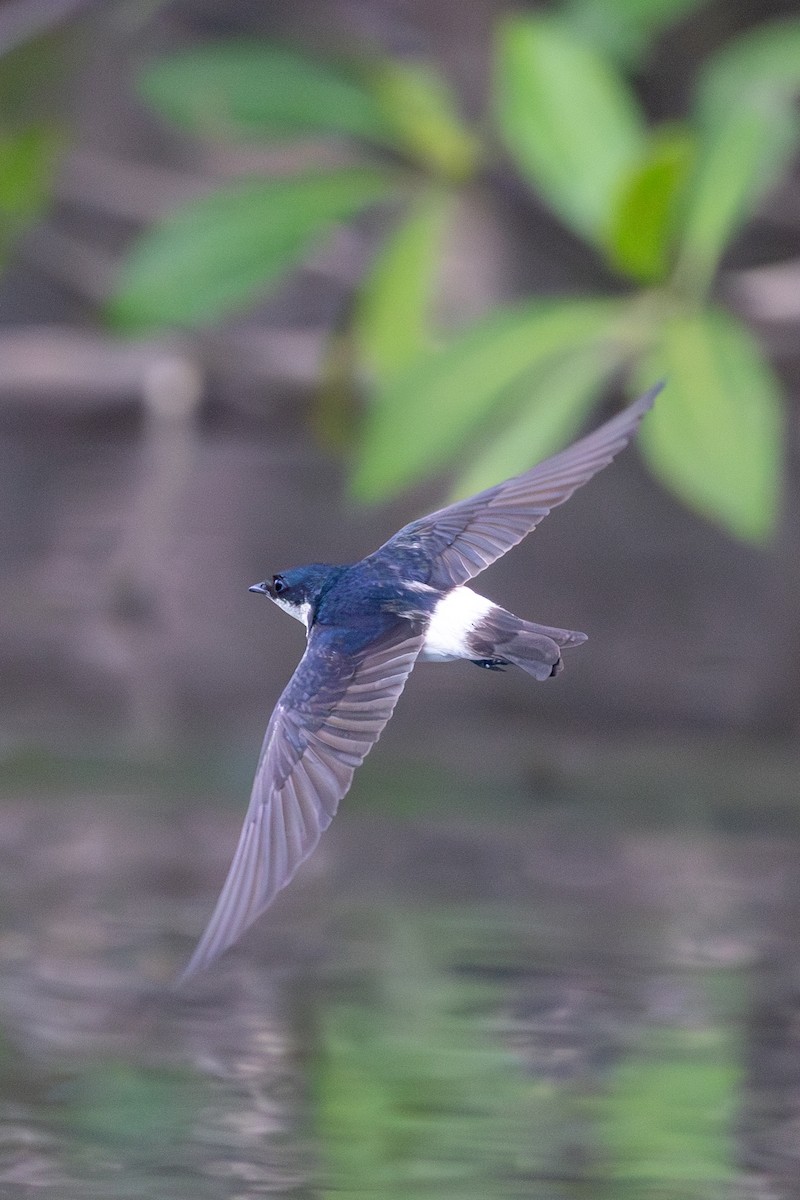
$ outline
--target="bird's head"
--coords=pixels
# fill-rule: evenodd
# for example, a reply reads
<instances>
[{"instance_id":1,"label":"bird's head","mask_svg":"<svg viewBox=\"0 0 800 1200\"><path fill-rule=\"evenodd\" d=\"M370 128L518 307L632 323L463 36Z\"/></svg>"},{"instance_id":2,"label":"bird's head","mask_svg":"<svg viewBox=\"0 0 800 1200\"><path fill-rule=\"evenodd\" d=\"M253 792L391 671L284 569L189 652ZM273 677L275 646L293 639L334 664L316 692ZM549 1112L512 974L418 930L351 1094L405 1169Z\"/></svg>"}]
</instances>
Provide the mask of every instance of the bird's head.
<instances>
[{"instance_id":1,"label":"bird's head","mask_svg":"<svg viewBox=\"0 0 800 1200\"><path fill-rule=\"evenodd\" d=\"M272 575L271 580L265 580L250 587L248 591L268 596L276 604L309 628L316 605L326 584L335 568L325 564L312 564L295 568Z\"/></svg>"}]
</instances>

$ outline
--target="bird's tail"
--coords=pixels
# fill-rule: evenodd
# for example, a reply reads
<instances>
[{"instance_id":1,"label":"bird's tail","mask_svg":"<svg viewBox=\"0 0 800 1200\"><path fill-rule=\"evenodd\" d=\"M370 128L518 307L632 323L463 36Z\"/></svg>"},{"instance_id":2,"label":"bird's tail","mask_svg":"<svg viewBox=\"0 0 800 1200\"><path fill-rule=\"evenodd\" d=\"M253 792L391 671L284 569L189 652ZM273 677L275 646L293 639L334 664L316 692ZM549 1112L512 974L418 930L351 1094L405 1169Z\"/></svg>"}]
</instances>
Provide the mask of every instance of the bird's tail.
<instances>
[{"instance_id":1,"label":"bird's tail","mask_svg":"<svg viewBox=\"0 0 800 1200\"><path fill-rule=\"evenodd\" d=\"M480 624L479 659L500 661L519 667L540 681L556 675L562 668L561 649L580 645L588 639L586 634L525 621L500 608L494 608Z\"/></svg>"}]
</instances>

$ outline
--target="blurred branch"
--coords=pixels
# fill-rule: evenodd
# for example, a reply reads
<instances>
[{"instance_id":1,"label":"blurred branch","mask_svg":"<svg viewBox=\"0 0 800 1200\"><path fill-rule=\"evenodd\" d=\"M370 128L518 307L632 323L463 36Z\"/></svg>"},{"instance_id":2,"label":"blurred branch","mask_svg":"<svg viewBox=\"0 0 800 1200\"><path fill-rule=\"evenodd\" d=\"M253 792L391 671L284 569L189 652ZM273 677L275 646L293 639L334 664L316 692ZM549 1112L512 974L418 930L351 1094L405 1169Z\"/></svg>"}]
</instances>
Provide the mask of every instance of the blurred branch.
<instances>
[{"instance_id":1,"label":"blurred branch","mask_svg":"<svg viewBox=\"0 0 800 1200\"><path fill-rule=\"evenodd\" d=\"M772 263L768 266L755 266L747 270L730 272L726 281L730 294L738 306L758 322L795 323L800 319L800 258L795 258L786 263ZM793 336L796 348L796 329Z\"/></svg>"},{"instance_id":2,"label":"blurred branch","mask_svg":"<svg viewBox=\"0 0 800 1200\"><path fill-rule=\"evenodd\" d=\"M105 335L53 325L44 327L9 328L0 332L0 360L4 364L0 379L0 408L24 400L26 413L37 408L46 412L56 404L60 413L80 414L145 399L164 363L183 362L187 370L196 371L199 360L213 368L217 360L246 362L247 373L263 386L280 381L309 388L318 379L325 342L324 333L304 330L255 330L251 328L195 339L196 354L177 339L168 337L134 341L114 341Z\"/></svg>"},{"instance_id":3,"label":"blurred branch","mask_svg":"<svg viewBox=\"0 0 800 1200\"><path fill-rule=\"evenodd\" d=\"M106 336L66 327L60 328L49 326L6 329L0 333L0 360L4 363L0 379L0 405L24 398L26 409L51 407L55 394L60 410L76 413L112 406L135 397L144 398L154 369L165 360L174 361L182 352L166 339L143 342L113 342ZM192 356L184 353L183 358L189 367L193 362Z\"/></svg>"},{"instance_id":4,"label":"blurred branch","mask_svg":"<svg viewBox=\"0 0 800 1200\"><path fill-rule=\"evenodd\" d=\"M173 610L170 605L173 557L181 508L192 473L199 442L198 417L205 383L201 369L186 357L163 350L142 374L145 418L124 526L111 573L107 630L122 661L127 663L129 719L133 742L146 749L168 744L174 733L177 701L174 673L169 669L169 652L164 643L171 644Z\"/></svg>"}]
</instances>

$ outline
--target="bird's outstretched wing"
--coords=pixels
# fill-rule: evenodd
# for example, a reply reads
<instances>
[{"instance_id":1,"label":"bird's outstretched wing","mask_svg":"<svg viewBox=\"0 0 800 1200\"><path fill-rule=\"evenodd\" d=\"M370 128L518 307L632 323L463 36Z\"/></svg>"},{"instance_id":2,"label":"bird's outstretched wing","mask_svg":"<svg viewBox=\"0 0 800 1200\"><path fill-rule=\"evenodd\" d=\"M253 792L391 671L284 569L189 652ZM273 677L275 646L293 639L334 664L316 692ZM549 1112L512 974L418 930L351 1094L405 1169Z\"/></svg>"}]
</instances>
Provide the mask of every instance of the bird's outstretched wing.
<instances>
[{"instance_id":1,"label":"bird's outstretched wing","mask_svg":"<svg viewBox=\"0 0 800 1200\"><path fill-rule=\"evenodd\" d=\"M626 409L574 444L522 474L406 525L373 555L372 559L406 557L418 561L420 581L442 589L460 585L477 575L531 532L554 507L562 503L613 459L626 445L663 386L659 383Z\"/></svg>"},{"instance_id":2,"label":"bird's outstretched wing","mask_svg":"<svg viewBox=\"0 0 800 1200\"><path fill-rule=\"evenodd\" d=\"M324 626L314 626L304 656L277 704L267 728L248 809L238 846L215 910L181 979L186 979L222 953L262 913L312 851L349 788L355 771L385 728L424 641L424 629L407 620L383 616L364 629L354 649L352 632Z\"/></svg>"}]
</instances>

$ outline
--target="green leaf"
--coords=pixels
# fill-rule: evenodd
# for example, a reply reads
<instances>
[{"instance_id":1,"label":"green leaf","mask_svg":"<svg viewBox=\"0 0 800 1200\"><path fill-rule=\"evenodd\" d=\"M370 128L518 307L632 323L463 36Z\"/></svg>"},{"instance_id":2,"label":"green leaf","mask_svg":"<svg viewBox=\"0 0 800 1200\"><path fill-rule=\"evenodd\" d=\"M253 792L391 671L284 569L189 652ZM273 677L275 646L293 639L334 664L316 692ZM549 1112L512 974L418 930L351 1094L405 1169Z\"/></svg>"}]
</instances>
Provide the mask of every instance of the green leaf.
<instances>
[{"instance_id":1,"label":"green leaf","mask_svg":"<svg viewBox=\"0 0 800 1200\"><path fill-rule=\"evenodd\" d=\"M639 443L655 474L688 505L742 539L761 543L774 531L782 476L782 409L779 385L747 329L723 310L709 309L673 317L663 326L660 346L643 371L648 379L665 375L669 386L643 425Z\"/></svg>"},{"instance_id":2,"label":"green leaf","mask_svg":"<svg viewBox=\"0 0 800 1200\"><path fill-rule=\"evenodd\" d=\"M362 286L354 327L354 332L368 370L375 380L385 382L431 347L428 312L441 255L441 243L449 215L451 198L439 191L426 194L417 201L383 246Z\"/></svg>"},{"instance_id":3,"label":"green leaf","mask_svg":"<svg viewBox=\"0 0 800 1200\"><path fill-rule=\"evenodd\" d=\"M779 99L785 104L791 104L800 88L800 20L794 18L761 25L724 46L706 65L700 83L698 95L698 110L701 121L707 126L724 121L729 108L742 102L751 103L766 95Z\"/></svg>"},{"instance_id":4,"label":"green leaf","mask_svg":"<svg viewBox=\"0 0 800 1200\"><path fill-rule=\"evenodd\" d=\"M0 134L0 213L4 218L27 219L37 216L42 209L49 195L56 156L62 142L52 125L35 125L11 134Z\"/></svg>"},{"instance_id":5,"label":"green leaf","mask_svg":"<svg viewBox=\"0 0 800 1200\"><path fill-rule=\"evenodd\" d=\"M685 17L709 0L569 0L559 9L559 19L570 28L573 34L594 47L595 51L606 54L627 67L634 67L640 64L651 44L663 29Z\"/></svg>"},{"instance_id":6,"label":"green leaf","mask_svg":"<svg viewBox=\"0 0 800 1200\"><path fill-rule=\"evenodd\" d=\"M9 245L27 224L32 221L44 210L49 198L61 139L51 125L34 125L10 134L0 134L0 257L5 253Z\"/></svg>"},{"instance_id":7,"label":"green leaf","mask_svg":"<svg viewBox=\"0 0 800 1200\"><path fill-rule=\"evenodd\" d=\"M653 134L640 161L635 164L621 184L619 198L613 210L609 231L606 236L608 257L614 268L641 282L659 282L665 279L672 265L672 248L679 206L694 158L695 144L687 128L672 126Z\"/></svg>"},{"instance_id":8,"label":"green leaf","mask_svg":"<svg viewBox=\"0 0 800 1200\"><path fill-rule=\"evenodd\" d=\"M185 205L142 236L125 262L117 291L110 305L110 317L115 324L129 330L175 323L188 325L208 323L255 298L301 261L338 223L389 194L394 183L390 175L375 171L341 171L270 181L250 180Z\"/></svg>"},{"instance_id":9,"label":"green leaf","mask_svg":"<svg viewBox=\"0 0 800 1200\"><path fill-rule=\"evenodd\" d=\"M511 311L496 313L461 335L445 349L412 365L379 394L367 416L360 459L353 481L354 494L369 501L388 496L449 460L484 419L502 404L507 390L529 371L591 339L625 337L622 322L625 302L575 300L560 302L539 302Z\"/></svg>"},{"instance_id":10,"label":"green leaf","mask_svg":"<svg viewBox=\"0 0 800 1200\"><path fill-rule=\"evenodd\" d=\"M518 401L524 406L515 418L482 450L473 463L459 478L453 490L453 499L472 495L525 470L561 448L578 432L604 385L626 357L626 349L620 341L601 339L575 348L571 353L526 374L516 388Z\"/></svg>"},{"instance_id":11,"label":"green leaf","mask_svg":"<svg viewBox=\"0 0 800 1200\"><path fill-rule=\"evenodd\" d=\"M141 74L138 87L145 100L165 116L196 133L207 136L257 138L334 132L374 141L386 141L389 134L378 103L361 81L349 74L281 47L255 41L235 40L184 51L150 64Z\"/></svg>"},{"instance_id":12,"label":"green leaf","mask_svg":"<svg viewBox=\"0 0 800 1200\"><path fill-rule=\"evenodd\" d=\"M387 61L371 71L368 78L380 108L399 145L428 170L452 182L463 181L475 171L478 155L478 143L460 119L452 93L441 75L427 65Z\"/></svg>"},{"instance_id":13,"label":"green leaf","mask_svg":"<svg viewBox=\"0 0 800 1200\"><path fill-rule=\"evenodd\" d=\"M795 119L792 114L768 99L756 106L744 104L731 107L724 121L706 134L700 145L695 172L688 186L682 243L676 274L676 285L685 293L700 299L708 291L726 247L733 236L752 214L785 168L792 155L796 141Z\"/></svg>"},{"instance_id":14,"label":"green leaf","mask_svg":"<svg viewBox=\"0 0 800 1200\"><path fill-rule=\"evenodd\" d=\"M503 138L523 174L543 195L563 219L583 235L596 240L609 227L610 215L622 178L642 155L645 134L641 114L627 85L609 62L545 18L513 17L500 24L496 69L497 114Z\"/></svg>"},{"instance_id":15,"label":"green leaf","mask_svg":"<svg viewBox=\"0 0 800 1200\"><path fill-rule=\"evenodd\" d=\"M702 295L708 288L727 244L788 167L798 145L798 121L794 99L800 88L800 21L776 22L738 39L708 63L698 95L698 125L701 139L696 169L689 188L683 245L678 272L678 284L695 295Z\"/></svg>"}]
</instances>

